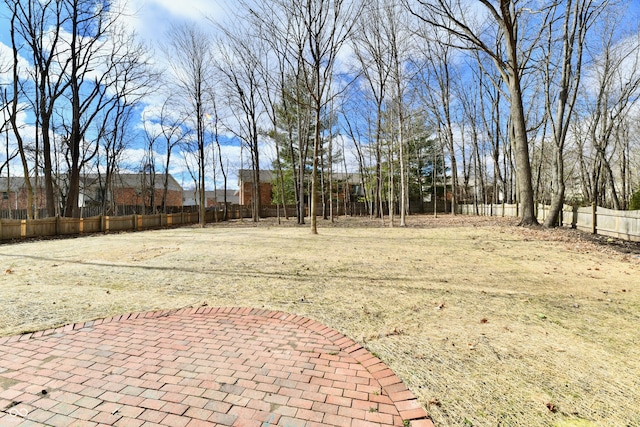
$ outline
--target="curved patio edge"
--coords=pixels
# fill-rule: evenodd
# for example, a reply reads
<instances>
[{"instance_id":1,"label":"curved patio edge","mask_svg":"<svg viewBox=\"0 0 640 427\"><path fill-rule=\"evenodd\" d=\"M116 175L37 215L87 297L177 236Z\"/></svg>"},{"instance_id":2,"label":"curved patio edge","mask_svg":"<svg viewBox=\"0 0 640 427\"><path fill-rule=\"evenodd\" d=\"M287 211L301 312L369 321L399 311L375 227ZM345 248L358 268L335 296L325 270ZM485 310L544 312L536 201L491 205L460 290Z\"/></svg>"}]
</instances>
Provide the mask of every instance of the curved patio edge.
<instances>
[{"instance_id":1,"label":"curved patio edge","mask_svg":"<svg viewBox=\"0 0 640 427\"><path fill-rule=\"evenodd\" d=\"M381 389L379 395L388 397L394 404L403 422L409 422L411 427L435 427L425 410L405 384L387 365L365 348L350 338L330 327L310 318L290 313L259 308L245 307L217 307L201 306L167 310L163 310L125 314L83 322L74 323L54 328L12 336L0 337L0 345L8 344L56 334L64 335L72 334L76 331L89 331L102 324L138 319L147 319L174 316L205 315L225 314L245 316L259 316L297 325L322 336L365 368L380 385ZM375 401L375 396L370 397Z\"/></svg>"}]
</instances>

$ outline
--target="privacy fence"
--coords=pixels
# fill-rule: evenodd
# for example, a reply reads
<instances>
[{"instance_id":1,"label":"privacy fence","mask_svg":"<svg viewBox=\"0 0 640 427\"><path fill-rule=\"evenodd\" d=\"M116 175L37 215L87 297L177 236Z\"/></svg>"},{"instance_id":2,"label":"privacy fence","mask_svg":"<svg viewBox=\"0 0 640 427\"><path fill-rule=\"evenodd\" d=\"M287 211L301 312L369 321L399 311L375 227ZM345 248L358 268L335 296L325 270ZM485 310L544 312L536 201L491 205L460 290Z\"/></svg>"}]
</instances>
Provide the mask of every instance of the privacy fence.
<instances>
[{"instance_id":1,"label":"privacy fence","mask_svg":"<svg viewBox=\"0 0 640 427\"><path fill-rule=\"evenodd\" d=\"M576 207L565 205L562 212L561 225L596 234L632 241L640 241L640 210L628 211L611 210L594 205L589 207ZM491 216L518 217L519 213L519 206L515 204L491 204L489 205L459 205L458 210L460 214ZM543 222L549 214L550 206L538 204L537 209L537 217L539 222Z\"/></svg>"},{"instance_id":2,"label":"privacy fence","mask_svg":"<svg viewBox=\"0 0 640 427\"><path fill-rule=\"evenodd\" d=\"M140 215L136 214L123 216L98 216L86 218L75 218L55 217L31 220L0 219L0 241L33 238L63 236L75 236L84 234L133 231L137 231L194 224L199 223L199 212L181 212L169 214ZM234 219L250 217L250 212L245 206L233 206L228 211L228 219ZM223 210L206 210L205 219L207 223L222 221L224 216Z\"/></svg>"},{"instance_id":3,"label":"privacy fence","mask_svg":"<svg viewBox=\"0 0 640 427\"><path fill-rule=\"evenodd\" d=\"M98 215L91 217L76 218L54 217L33 220L0 218L0 241L14 240L30 238L43 238L61 236L75 236L84 234L135 231L199 224L199 213L196 208L175 213L146 215L138 214L115 216ZM229 205L226 219L232 220L252 217L250 206L236 205ZM209 223L225 221L224 208L206 209L204 222ZM266 206L261 209L260 217L264 218L271 217L285 217L285 210L280 206ZM368 214L365 205L361 203L355 203L346 210L346 214L359 216ZM287 206L287 213L290 218L296 218L296 206ZM333 211L333 215L345 215L345 210L342 206L336 206ZM321 204L317 212L322 215ZM308 216L308 207L305 212Z\"/></svg>"}]
</instances>

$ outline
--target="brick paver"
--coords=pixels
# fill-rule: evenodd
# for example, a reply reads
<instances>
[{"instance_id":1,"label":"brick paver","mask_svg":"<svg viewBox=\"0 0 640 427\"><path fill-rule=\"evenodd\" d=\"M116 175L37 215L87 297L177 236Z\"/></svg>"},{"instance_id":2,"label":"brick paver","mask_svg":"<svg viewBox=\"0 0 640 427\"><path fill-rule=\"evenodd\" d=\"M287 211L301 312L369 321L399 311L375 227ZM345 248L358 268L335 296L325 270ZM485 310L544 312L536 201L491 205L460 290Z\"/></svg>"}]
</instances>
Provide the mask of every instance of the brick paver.
<instances>
[{"instance_id":1,"label":"brick paver","mask_svg":"<svg viewBox=\"0 0 640 427\"><path fill-rule=\"evenodd\" d=\"M0 426L50 425L54 426L89 425L231 426L288 427L321 425L358 426L401 426L408 421L417 427L434 426L413 395L389 368L360 345L329 327L304 317L261 309L201 307L194 309L129 314L17 336L0 337Z\"/></svg>"}]
</instances>

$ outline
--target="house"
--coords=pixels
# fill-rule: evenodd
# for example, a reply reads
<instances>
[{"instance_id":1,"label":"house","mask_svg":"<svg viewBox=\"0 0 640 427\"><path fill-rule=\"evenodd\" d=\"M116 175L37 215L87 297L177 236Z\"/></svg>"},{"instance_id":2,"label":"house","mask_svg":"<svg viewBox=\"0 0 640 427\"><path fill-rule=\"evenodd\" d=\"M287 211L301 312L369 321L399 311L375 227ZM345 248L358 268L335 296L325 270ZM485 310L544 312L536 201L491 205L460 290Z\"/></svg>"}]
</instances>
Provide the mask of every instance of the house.
<instances>
[{"instance_id":1,"label":"house","mask_svg":"<svg viewBox=\"0 0 640 427\"><path fill-rule=\"evenodd\" d=\"M24 177L0 177L0 211L17 210L24 210L27 206L27 194L26 185ZM35 201L37 209L44 209L46 205L44 186L44 180L42 176L36 181L32 176L31 184L34 189Z\"/></svg>"},{"instance_id":2,"label":"house","mask_svg":"<svg viewBox=\"0 0 640 427\"><path fill-rule=\"evenodd\" d=\"M239 204L247 206L252 204L253 194L254 171L249 169L241 169L238 171L239 189ZM267 170L259 170L260 190L260 200L262 206L268 206L272 205L273 190L272 181L276 179L277 174L273 171Z\"/></svg>"},{"instance_id":3,"label":"house","mask_svg":"<svg viewBox=\"0 0 640 427\"><path fill-rule=\"evenodd\" d=\"M164 190L164 175L158 173L154 176L144 173L119 173L112 177L110 188L105 188L106 184L104 175L90 174L81 176L79 205L85 207L91 205L102 204L104 197L111 204L115 206L130 206L161 207ZM183 191L181 186L172 175L168 175L168 181L166 201L166 207L182 207Z\"/></svg>"},{"instance_id":4,"label":"house","mask_svg":"<svg viewBox=\"0 0 640 427\"><path fill-rule=\"evenodd\" d=\"M205 191L206 208L222 206L225 200L225 190L221 189L217 189L214 191ZM197 189L190 189L188 190L184 190L183 195L183 206L199 206L199 195ZM227 204L239 204L239 190L228 189L226 192L226 200Z\"/></svg>"},{"instance_id":5,"label":"house","mask_svg":"<svg viewBox=\"0 0 640 427\"><path fill-rule=\"evenodd\" d=\"M364 197L364 190L362 186L361 177L359 173L348 173L334 172L332 175L332 185L333 189L332 194L333 199L342 202L346 200L349 203L356 202L359 198ZM273 188L272 181L278 178L276 171L266 170L260 170L260 198L262 206L269 206L273 204ZM253 170L241 169L238 173L240 193L239 194L240 205L251 205L253 190ZM308 200L305 194L305 202Z\"/></svg>"},{"instance_id":6,"label":"house","mask_svg":"<svg viewBox=\"0 0 640 427\"><path fill-rule=\"evenodd\" d=\"M104 205L111 207L108 211L112 214L123 212L128 208L137 208L145 211L162 206L162 200L164 192L163 175L157 174L153 180L151 175L143 173L124 173L114 175L108 188L103 175L93 174L80 175L80 191L78 203L80 208L100 208ZM27 192L24 177L1 177L0 182L0 191L2 195L0 202L0 211L22 211L27 209ZM35 202L40 217L53 216L57 213L50 214L46 211L46 199L44 187L44 177L31 177L31 183L34 189ZM182 186L169 174L166 201L166 207L177 208L182 206L183 193ZM68 183L68 175L61 175L54 184L55 195L58 199L58 206L62 206Z\"/></svg>"}]
</instances>

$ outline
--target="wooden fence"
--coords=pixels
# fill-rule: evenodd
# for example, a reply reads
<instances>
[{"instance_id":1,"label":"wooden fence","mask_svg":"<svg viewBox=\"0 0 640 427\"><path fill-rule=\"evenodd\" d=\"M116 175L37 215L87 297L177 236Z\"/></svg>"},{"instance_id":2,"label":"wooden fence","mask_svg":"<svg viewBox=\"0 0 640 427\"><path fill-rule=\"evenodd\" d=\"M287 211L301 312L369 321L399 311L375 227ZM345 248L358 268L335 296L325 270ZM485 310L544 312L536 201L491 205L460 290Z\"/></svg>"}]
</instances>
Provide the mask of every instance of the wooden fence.
<instances>
[{"instance_id":1,"label":"wooden fence","mask_svg":"<svg viewBox=\"0 0 640 427\"><path fill-rule=\"evenodd\" d=\"M566 204L563 208L561 222L562 226L569 227L596 234L632 241L640 241L640 210L628 211L611 210L594 205L589 207L574 207ZM517 217L519 213L519 206L515 204L494 204L490 205L458 205L459 214L491 216ZM537 220L542 223L548 215L551 206L538 204L537 209Z\"/></svg>"},{"instance_id":2,"label":"wooden fence","mask_svg":"<svg viewBox=\"0 0 640 427\"><path fill-rule=\"evenodd\" d=\"M139 215L135 214L123 216L97 216L86 218L76 218L54 217L34 220L14 219L0 219L0 241L32 238L62 236L70 236L86 234L145 230L194 224L199 223L199 213L196 211L167 214ZM247 206L231 205L227 213L229 219L250 218L252 213ZM205 222L209 223L222 221L224 216L223 209L208 209L205 213Z\"/></svg>"},{"instance_id":3,"label":"wooden fence","mask_svg":"<svg viewBox=\"0 0 640 427\"><path fill-rule=\"evenodd\" d=\"M199 215L195 213L161 214L151 215L101 216L86 218L69 218L59 217L31 220L10 220L4 219L0 220L0 240L11 240L28 238L62 236L83 235L81 234L133 231L191 224L198 223ZM208 212L212 217L214 212Z\"/></svg>"},{"instance_id":4,"label":"wooden fence","mask_svg":"<svg viewBox=\"0 0 640 427\"><path fill-rule=\"evenodd\" d=\"M70 236L86 234L131 231L138 231L168 227L187 225L199 223L199 213L195 211L166 214L143 215L137 214L122 216L97 216L86 218L75 218L55 217L31 220L19 219L0 219L0 241L32 238L62 236ZM252 218L251 207L239 205L229 205L227 212L227 219ZM205 213L205 223L224 221L224 212L222 208L208 209ZM261 217L267 217L284 216L284 209L273 206L266 206L261 209ZM289 217L295 217L295 206L288 206ZM365 212L350 212L351 215L365 215Z\"/></svg>"}]
</instances>

